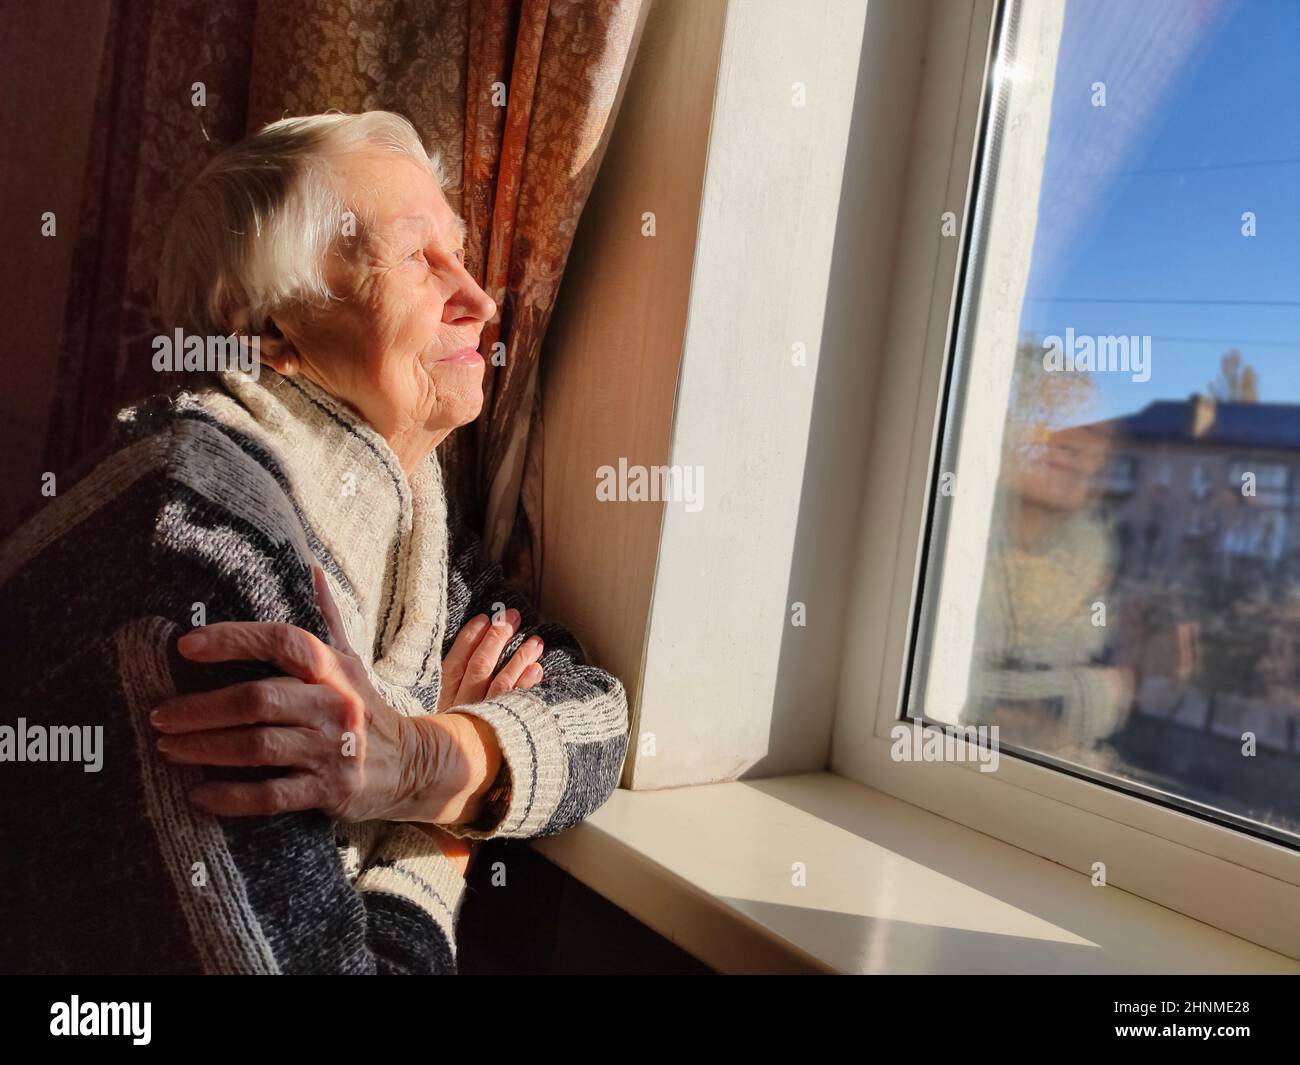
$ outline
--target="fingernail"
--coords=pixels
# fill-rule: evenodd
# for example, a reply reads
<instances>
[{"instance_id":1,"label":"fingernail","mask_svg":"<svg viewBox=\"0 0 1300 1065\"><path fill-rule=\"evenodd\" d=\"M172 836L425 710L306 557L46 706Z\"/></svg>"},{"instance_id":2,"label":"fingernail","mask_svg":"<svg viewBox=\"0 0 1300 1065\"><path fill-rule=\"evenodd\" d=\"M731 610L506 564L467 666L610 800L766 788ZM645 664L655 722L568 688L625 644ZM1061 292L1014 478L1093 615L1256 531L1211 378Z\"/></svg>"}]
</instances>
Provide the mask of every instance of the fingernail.
<instances>
[{"instance_id":1,"label":"fingernail","mask_svg":"<svg viewBox=\"0 0 1300 1065\"><path fill-rule=\"evenodd\" d=\"M539 651L543 649L544 644L541 638L537 636L531 636L528 642L536 647Z\"/></svg>"},{"instance_id":2,"label":"fingernail","mask_svg":"<svg viewBox=\"0 0 1300 1065\"><path fill-rule=\"evenodd\" d=\"M522 620L519 611L512 608L506 612L506 618L512 628L518 628Z\"/></svg>"},{"instance_id":3,"label":"fingernail","mask_svg":"<svg viewBox=\"0 0 1300 1065\"><path fill-rule=\"evenodd\" d=\"M158 750L164 754L170 753L172 749L172 743L171 739L167 737L163 737L158 740L156 745Z\"/></svg>"},{"instance_id":4,"label":"fingernail","mask_svg":"<svg viewBox=\"0 0 1300 1065\"><path fill-rule=\"evenodd\" d=\"M207 634L196 630L183 635L178 642L178 649L184 653L200 653L206 648L208 641Z\"/></svg>"}]
</instances>

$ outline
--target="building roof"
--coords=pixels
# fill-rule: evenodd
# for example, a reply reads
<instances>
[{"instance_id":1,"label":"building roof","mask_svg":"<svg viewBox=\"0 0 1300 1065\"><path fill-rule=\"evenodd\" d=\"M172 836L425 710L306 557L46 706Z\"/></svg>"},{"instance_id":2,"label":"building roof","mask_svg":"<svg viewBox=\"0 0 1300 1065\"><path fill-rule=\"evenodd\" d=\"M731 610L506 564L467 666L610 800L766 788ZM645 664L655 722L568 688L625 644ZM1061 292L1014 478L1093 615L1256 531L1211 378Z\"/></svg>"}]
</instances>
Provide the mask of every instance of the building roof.
<instances>
[{"instance_id":1,"label":"building roof","mask_svg":"<svg viewBox=\"0 0 1300 1065\"><path fill-rule=\"evenodd\" d=\"M1183 401L1157 400L1131 415L1096 423L1096 427L1121 438L1219 446L1250 447L1278 450L1300 450L1300 405L1274 403L1214 402L1202 397L1195 396ZM1193 432L1193 408L1197 402L1212 406L1212 418L1200 433Z\"/></svg>"}]
</instances>

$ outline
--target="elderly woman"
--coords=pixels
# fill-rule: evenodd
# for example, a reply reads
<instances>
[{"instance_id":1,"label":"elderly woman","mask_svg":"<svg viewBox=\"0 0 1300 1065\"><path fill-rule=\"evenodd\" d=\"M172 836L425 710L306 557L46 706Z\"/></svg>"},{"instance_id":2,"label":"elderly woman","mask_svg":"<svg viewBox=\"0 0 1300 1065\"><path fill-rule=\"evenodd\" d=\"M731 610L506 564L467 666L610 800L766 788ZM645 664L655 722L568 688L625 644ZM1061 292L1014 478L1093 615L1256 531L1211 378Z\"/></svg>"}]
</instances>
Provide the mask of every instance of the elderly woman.
<instances>
[{"instance_id":1,"label":"elderly woman","mask_svg":"<svg viewBox=\"0 0 1300 1065\"><path fill-rule=\"evenodd\" d=\"M438 169L405 119L383 112L281 120L215 158L187 191L170 230L160 269L160 300L169 325L202 337L239 333L261 349L259 374L220 373L122 414L109 455L71 489L65 488L0 551L0 623L7 661L6 721L19 748L0 770L10 872L0 884L4 972L455 972L455 929L469 839L536 836L565 830L598 808L614 789L627 744L627 705L619 681L587 663L575 639L511 592L448 505L434 451L452 430L473 420L482 406L480 332L497 309L464 268L464 226L443 197ZM99 765L47 757L100 737Z\"/></svg>"}]
</instances>

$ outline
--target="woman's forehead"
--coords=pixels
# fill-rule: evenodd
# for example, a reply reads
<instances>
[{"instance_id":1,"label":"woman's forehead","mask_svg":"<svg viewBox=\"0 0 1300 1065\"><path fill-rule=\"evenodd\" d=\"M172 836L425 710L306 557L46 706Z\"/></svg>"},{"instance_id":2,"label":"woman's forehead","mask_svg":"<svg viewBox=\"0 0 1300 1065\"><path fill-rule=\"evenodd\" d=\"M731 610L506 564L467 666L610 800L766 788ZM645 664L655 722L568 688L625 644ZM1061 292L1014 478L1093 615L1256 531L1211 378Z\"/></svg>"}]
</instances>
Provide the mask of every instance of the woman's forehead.
<instances>
[{"instance_id":1,"label":"woman's forehead","mask_svg":"<svg viewBox=\"0 0 1300 1065\"><path fill-rule=\"evenodd\" d=\"M375 189L373 195L358 203L362 242L401 243L416 240L426 242L431 239L457 247L464 246L467 236L467 223L449 206L435 182L433 192L425 197L409 199L398 194L385 195L382 189Z\"/></svg>"},{"instance_id":2,"label":"woman's forehead","mask_svg":"<svg viewBox=\"0 0 1300 1065\"><path fill-rule=\"evenodd\" d=\"M386 220L376 219L377 224L382 224L390 236L427 236L439 232L451 240L463 243L467 235L467 226L463 219L454 213L444 200L441 210L427 211L419 211Z\"/></svg>"},{"instance_id":3,"label":"woman's forehead","mask_svg":"<svg viewBox=\"0 0 1300 1065\"><path fill-rule=\"evenodd\" d=\"M448 229L454 233L462 223L445 199L437 179L427 170L408 158L395 153L376 151L352 152L337 161L335 171L345 198L358 206L360 212L376 227L386 229Z\"/></svg>"}]
</instances>

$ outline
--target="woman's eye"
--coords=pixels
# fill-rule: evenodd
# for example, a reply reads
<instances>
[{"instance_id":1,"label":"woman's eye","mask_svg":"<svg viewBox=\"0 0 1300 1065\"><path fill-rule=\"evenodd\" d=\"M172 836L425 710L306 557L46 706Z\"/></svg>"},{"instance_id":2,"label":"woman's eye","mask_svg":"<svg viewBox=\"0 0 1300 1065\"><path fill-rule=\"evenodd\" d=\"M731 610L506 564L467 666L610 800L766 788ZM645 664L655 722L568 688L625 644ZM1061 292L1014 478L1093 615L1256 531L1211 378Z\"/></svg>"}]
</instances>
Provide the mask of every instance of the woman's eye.
<instances>
[{"instance_id":1,"label":"woman's eye","mask_svg":"<svg viewBox=\"0 0 1300 1065\"><path fill-rule=\"evenodd\" d=\"M408 255L408 261L412 261L421 263L432 269L423 250L417 250ZM459 264L464 266L466 261L464 250L460 250L454 253L456 259Z\"/></svg>"}]
</instances>

